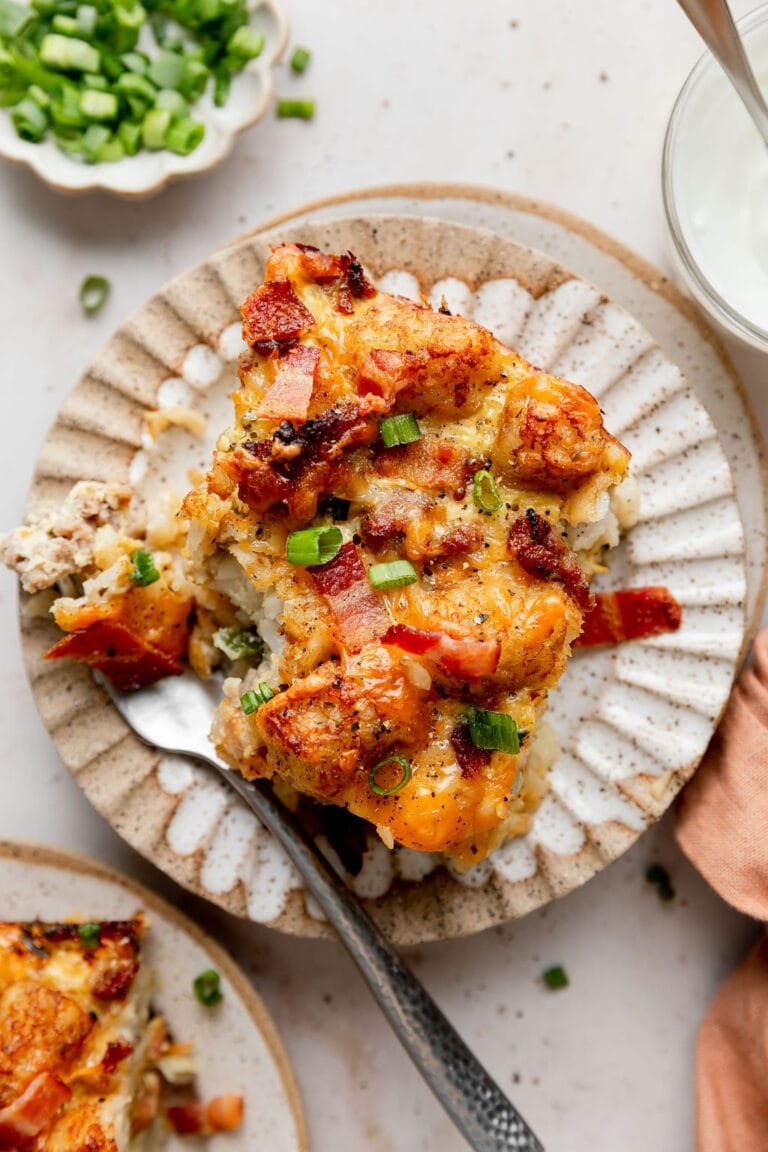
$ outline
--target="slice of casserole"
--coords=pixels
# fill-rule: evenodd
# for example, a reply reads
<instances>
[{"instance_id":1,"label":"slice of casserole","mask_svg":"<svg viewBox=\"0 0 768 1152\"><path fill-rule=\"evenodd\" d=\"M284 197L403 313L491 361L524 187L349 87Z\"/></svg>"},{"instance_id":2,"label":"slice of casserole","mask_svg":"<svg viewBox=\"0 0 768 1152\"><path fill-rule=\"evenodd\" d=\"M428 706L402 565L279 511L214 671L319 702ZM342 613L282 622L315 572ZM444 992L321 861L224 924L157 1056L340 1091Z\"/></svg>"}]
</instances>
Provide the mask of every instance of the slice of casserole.
<instances>
[{"instance_id":1,"label":"slice of casserole","mask_svg":"<svg viewBox=\"0 0 768 1152\"><path fill-rule=\"evenodd\" d=\"M184 1064L186 1053L169 1045L163 1019L150 1017L151 973L142 963L141 944L145 924L140 916L132 920L84 924L0 923L0 1148L28 1152L150 1152L165 1145L165 1126L160 1113L161 1083L157 1065L169 1061ZM182 1077L188 1081L194 1073L187 1055Z\"/></svg>"},{"instance_id":2,"label":"slice of casserole","mask_svg":"<svg viewBox=\"0 0 768 1152\"><path fill-rule=\"evenodd\" d=\"M273 249L263 283L241 307L248 350L241 359L234 425L220 437L211 472L185 502L194 581L233 602L270 643L270 659L242 679L230 679L213 732L220 753L247 776L276 778L318 801L340 805L373 823L386 843L452 854L462 865L476 862L507 836L524 832L544 792L551 743L536 739L548 691L557 684L592 600L588 583L634 503L626 478L630 453L605 430L598 404L585 389L534 368L471 320L376 291L355 257L329 255L298 244Z\"/></svg>"}]
</instances>

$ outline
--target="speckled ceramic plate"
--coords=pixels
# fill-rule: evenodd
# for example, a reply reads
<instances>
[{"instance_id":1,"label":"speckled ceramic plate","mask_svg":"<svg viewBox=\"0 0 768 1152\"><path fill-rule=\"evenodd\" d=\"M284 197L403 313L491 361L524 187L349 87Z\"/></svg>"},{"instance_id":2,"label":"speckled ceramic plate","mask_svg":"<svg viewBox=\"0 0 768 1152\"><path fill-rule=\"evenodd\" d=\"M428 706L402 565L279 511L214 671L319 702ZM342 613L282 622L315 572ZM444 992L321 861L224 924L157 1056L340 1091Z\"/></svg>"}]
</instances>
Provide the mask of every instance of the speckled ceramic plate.
<instances>
[{"instance_id":1,"label":"speckled ceramic plate","mask_svg":"<svg viewBox=\"0 0 768 1152\"><path fill-rule=\"evenodd\" d=\"M597 289L545 255L483 231L429 219L369 217L297 225L235 243L158 293L111 341L66 402L41 452L30 504L60 499L77 478L131 479L145 497L167 484L184 490L189 466L205 467L214 437L228 422L235 358L241 347L236 304L260 281L269 240L291 238L358 253L382 285L407 294L420 292L477 318L535 363L587 385L600 399L608 425L632 450L643 501L642 520L623 543L607 585L667 584L685 608L680 632L618 649L577 654L552 701L549 715L564 748L551 773L551 789L527 837L510 843L461 878L434 857L406 851L388 852L373 835L354 885L395 940L406 942L467 933L522 914L572 889L619 855L664 811L702 756L729 691L745 635L745 540L730 469L713 422L690 384L638 323ZM138 744L82 667L50 668L39 659L53 636L48 624L24 624L24 647L37 702L60 752L93 803L129 842L181 882L237 913L300 934L327 930L279 849L220 782L186 761L161 757ZM209 417L209 435L199 440L174 427L150 447L142 430L147 407L184 403Z\"/></svg>"},{"instance_id":2,"label":"speckled ceramic plate","mask_svg":"<svg viewBox=\"0 0 768 1152\"><path fill-rule=\"evenodd\" d=\"M26 165L48 184L60 191L72 194L102 190L125 198L141 198L155 193L175 179L208 171L220 163L230 153L238 134L255 124L266 112L271 104L274 88L272 72L288 41L288 24L278 0L249 0L249 24L266 38L261 55L233 78L230 94L226 104L219 108L214 105L210 91L192 107L193 116L205 124L206 132L202 143L188 156L180 156L168 151L143 151L115 163L87 164L62 152L51 138L38 145L22 140L17 134L11 120L10 109L0 109L0 156Z\"/></svg>"},{"instance_id":3,"label":"speckled ceramic plate","mask_svg":"<svg viewBox=\"0 0 768 1152\"><path fill-rule=\"evenodd\" d=\"M219 1152L234 1148L268 1149L272 1152L306 1152L307 1141L300 1099L283 1046L263 1003L230 957L188 919L149 891L118 873L89 859L46 847L0 840L0 920L118 919L131 917L139 908L146 911L150 924L145 946L145 961L157 974L153 1002L166 1017L175 1036L181 1040L194 1042L200 1095L204 1099L231 1091L245 1096L244 1123L236 1135L223 1135L193 1142L196 1148ZM191 991L195 975L214 967L222 977L223 1001L214 1009L201 1008ZM170 1152L189 1152L190 1142L172 1138L168 1145Z\"/></svg>"}]
</instances>

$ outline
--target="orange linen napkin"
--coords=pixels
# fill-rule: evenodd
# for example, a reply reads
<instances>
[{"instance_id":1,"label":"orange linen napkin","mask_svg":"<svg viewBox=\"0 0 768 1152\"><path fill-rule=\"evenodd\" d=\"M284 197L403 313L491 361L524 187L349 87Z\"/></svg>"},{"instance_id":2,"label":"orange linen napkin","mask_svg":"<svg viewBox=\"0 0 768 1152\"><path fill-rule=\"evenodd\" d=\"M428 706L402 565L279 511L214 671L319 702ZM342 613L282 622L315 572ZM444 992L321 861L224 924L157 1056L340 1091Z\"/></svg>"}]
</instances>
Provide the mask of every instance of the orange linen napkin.
<instances>
[{"instance_id":1,"label":"orange linen napkin","mask_svg":"<svg viewBox=\"0 0 768 1152\"><path fill-rule=\"evenodd\" d=\"M757 637L753 665L741 673L721 724L696 775L681 797L677 817L677 838L684 852L716 891L737 909L762 921L768 921L768 628ZM700 1029L697 1048L696 1089L696 1152L768 1152L768 939L761 942L721 987Z\"/></svg>"}]
</instances>

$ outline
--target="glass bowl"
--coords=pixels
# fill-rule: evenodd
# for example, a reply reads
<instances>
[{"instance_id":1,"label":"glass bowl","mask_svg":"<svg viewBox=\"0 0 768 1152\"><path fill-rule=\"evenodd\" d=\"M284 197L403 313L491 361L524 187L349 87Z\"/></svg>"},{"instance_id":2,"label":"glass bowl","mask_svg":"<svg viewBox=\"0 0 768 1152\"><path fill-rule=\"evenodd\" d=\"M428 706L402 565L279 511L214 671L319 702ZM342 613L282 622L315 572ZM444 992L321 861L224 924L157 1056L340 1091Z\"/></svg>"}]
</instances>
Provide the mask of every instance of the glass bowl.
<instances>
[{"instance_id":1,"label":"glass bowl","mask_svg":"<svg viewBox=\"0 0 768 1152\"><path fill-rule=\"evenodd\" d=\"M672 111L665 138L662 165L662 192L667 226L677 270L684 285L695 300L723 329L755 348L768 352L768 329L745 314L743 308L716 288L717 270L703 255L694 235L693 216L687 218L686 209L694 210L691 174L707 164L713 169L727 161L705 136L714 115L735 114L744 118L745 130L755 131L735 92L711 53L707 51L696 64L682 88ZM764 90L768 90L768 3L737 22L758 80ZM768 183L765 204L766 236L768 232ZM768 278L768 254L763 253L763 264Z\"/></svg>"}]
</instances>

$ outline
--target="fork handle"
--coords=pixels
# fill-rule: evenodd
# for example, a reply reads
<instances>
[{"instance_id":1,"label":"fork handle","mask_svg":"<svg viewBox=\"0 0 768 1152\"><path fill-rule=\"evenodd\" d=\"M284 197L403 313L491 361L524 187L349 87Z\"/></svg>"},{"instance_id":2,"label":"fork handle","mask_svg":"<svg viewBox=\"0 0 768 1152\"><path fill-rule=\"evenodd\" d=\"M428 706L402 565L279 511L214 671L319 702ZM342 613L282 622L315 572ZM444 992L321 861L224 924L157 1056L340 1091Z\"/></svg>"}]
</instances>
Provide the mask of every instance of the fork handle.
<instances>
[{"instance_id":1,"label":"fork handle","mask_svg":"<svg viewBox=\"0 0 768 1152\"><path fill-rule=\"evenodd\" d=\"M282 845L349 952L395 1032L422 1076L475 1152L544 1152L543 1146L495 1082L491 1078L340 877L333 870L306 833L264 782L247 782L234 771L227 778L251 810Z\"/></svg>"}]
</instances>

